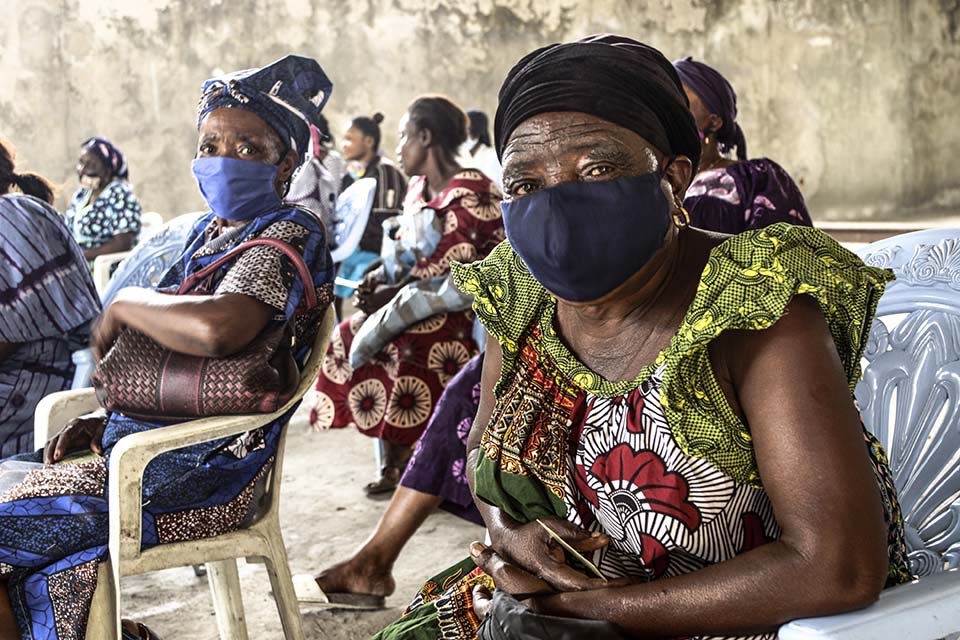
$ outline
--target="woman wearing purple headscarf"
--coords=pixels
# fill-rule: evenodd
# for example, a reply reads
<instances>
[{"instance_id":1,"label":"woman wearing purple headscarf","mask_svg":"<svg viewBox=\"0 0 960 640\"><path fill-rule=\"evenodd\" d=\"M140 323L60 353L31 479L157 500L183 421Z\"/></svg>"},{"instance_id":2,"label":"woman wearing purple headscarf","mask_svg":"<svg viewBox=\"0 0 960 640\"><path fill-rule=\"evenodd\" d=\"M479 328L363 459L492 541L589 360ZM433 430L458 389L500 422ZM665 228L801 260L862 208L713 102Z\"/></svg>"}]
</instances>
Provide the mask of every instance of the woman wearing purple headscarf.
<instances>
[{"instance_id":1,"label":"woman wearing purple headscarf","mask_svg":"<svg viewBox=\"0 0 960 640\"><path fill-rule=\"evenodd\" d=\"M813 226L802 195L796 184L781 166L768 158L748 159L743 131L737 121L737 96L730 83L712 67L688 57L674 62L690 104L690 108L700 133L702 153L699 171L687 190L684 205L690 215L690 225L703 229L731 234L764 227L779 222L805 226ZM735 149L736 159L728 157Z\"/></svg>"},{"instance_id":2,"label":"woman wearing purple headscarf","mask_svg":"<svg viewBox=\"0 0 960 640\"><path fill-rule=\"evenodd\" d=\"M80 187L75 193L65 214L67 226L83 251L84 257L91 262L98 256L131 249L135 243L141 227L141 205L128 183L129 172L126 160L122 152L106 138L94 137L82 143L77 165L77 171Z\"/></svg>"}]
</instances>

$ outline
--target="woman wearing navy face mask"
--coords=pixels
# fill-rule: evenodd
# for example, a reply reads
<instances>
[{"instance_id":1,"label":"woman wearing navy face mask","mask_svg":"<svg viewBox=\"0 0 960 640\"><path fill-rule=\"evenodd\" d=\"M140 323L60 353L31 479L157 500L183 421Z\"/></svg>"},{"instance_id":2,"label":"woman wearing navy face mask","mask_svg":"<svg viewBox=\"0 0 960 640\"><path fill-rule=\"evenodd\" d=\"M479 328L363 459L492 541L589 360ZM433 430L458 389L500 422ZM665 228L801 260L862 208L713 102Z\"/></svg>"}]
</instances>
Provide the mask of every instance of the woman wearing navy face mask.
<instances>
[{"instance_id":1,"label":"woman wearing navy face mask","mask_svg":"<svg viewBox=\"0 0 960 640\"><path fill-rule=\"evenodd\" d=\"M794 618L838 613L871 604L884 586L908 580L900 514L883 451L861 424L852 398L865 332L890 273L867 266L817 230L781 224L729 238L688 227L681 199L699 160L700 142L677 73L658 51L625 37L596 36L574 43L553 45L529 54L512 69L501 89L495 128L506 192L503 213L508 239L485 260L452 268L459 288L476 297L474 308L489 332L478 414L468 441L468 480L493 544L472 544L471 558L429 580L401 619L378 635L378 639L595 637L775 638L777 626ZM544 524L592 562L604 578L597 577L553 541Z\"/></svg>"},{"instance_id":2,"label":"woman wearing navy face mask","mask_svg":"<svg viewBox=\"0 0 960 640\"><path fill-rule=\"evenodd\" d=\"M199 110L199 143L193 171L211 211L198 219L181 256L160 280L159 289L174 292L184 279L249 239L270 238L286 242L300 252L313 277L319 303L295 329L298 344L310 344L332 298L333 269L322 225L311 212L281 202L293 170L304 160L310 136L309 126L333 87L317 63L311 59L290 55L266 67L233 74L205 82ZM112 446L126 435L163 426L121 415L99 412L72 421L41 450L28 458L45 464L0 496L0 639L80 637L96 584L97 564L107 553L108 524L105 492ZM301 306L305 290L289 257L273 247L258 246L225 263L212 277L213 294L180 296L136 288L123 289L98 321L93 333L93 347L103 355L124 326L138 330L172 351L218 358L241 351L272 323L286 323ZM144 546L201 538L234 530L251 514L256 487L271 466L288 416L233 440L208 443L160 455L144 473ZM143 625L125 623L124 638L154 638Z\"/></svg>"}]
</instances>

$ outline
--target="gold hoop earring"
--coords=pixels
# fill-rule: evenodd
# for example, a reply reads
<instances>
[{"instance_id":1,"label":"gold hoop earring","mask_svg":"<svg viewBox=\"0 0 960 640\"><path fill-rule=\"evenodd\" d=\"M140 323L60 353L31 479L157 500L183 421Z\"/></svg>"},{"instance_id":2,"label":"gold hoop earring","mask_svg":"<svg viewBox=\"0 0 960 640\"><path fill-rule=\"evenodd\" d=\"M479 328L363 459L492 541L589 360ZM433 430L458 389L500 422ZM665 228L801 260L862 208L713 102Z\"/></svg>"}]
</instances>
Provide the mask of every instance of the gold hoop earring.
<instances>
[{"instance_id":1,"label":"gold hoop earring","mask_svg":"<svg viewBox=\"0 0 960 640\"><path fill-rule=\"evenodd\" d=\"M683 229L689 226L690 220L690 216L687 210L682 205L672 212L673 223L678 229Z\"/></svg>"}]
</instances>

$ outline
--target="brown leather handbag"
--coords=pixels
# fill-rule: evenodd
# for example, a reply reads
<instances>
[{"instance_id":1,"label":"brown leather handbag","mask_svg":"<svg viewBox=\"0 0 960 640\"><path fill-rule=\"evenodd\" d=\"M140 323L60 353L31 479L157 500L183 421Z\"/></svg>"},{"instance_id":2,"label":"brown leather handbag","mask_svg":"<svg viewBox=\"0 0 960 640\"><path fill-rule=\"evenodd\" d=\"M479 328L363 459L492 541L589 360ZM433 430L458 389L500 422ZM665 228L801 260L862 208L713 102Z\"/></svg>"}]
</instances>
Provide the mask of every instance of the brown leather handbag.
<instances>
[{"instance_id":1,"label":"brown leather handbag","mask_svg":"<svg viewBox=\"0 0 960 640\"><path fill-rule=\"evenodd\" d=\"M275 412L292 398L298 386L300 373L293 354L295 317L281 325L271 322L245 349L229 356L217 358L188 355L172 351L141 332L130 329L123 330L112 347L98 364L92 380L98 400L106 410L154 422L172 422L208 416ZM301 255L289 243L267 238L260 238L245 242L184 280L175 295L208 294L213 291L212 276L222 265L255 246L270 246L283 252L293 263L304 286L304 306L296 315L308 314L316 307L317 297L311 274Z\"/></svg>"}]
</instances>

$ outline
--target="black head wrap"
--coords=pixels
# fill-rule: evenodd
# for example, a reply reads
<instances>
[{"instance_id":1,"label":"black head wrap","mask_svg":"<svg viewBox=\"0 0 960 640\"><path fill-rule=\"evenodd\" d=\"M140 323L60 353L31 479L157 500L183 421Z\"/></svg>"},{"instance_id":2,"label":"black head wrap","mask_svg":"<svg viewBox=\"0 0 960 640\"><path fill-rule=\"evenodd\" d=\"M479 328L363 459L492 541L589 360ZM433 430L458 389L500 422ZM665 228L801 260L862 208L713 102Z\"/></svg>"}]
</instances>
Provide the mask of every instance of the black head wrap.
<instances>
[{"instance_id":1,"label":"black head wrap","mask_svg":"<svg viewBox=\"0 0 960 640\"><path fill-rule=\"evenodd\" d=\"M700 154L700 141L687 99L675 69L659 51L632 39L614 35L595 35L572 43L554 44L535 51L522 58L510 71L500 90L494 128L497 154L501 157L509 137L519 124L536 115L548 112L580 112L587 113L634 131L667 156L684 155L693 162L695 174Z\"/></svg>"}]
</instances>

